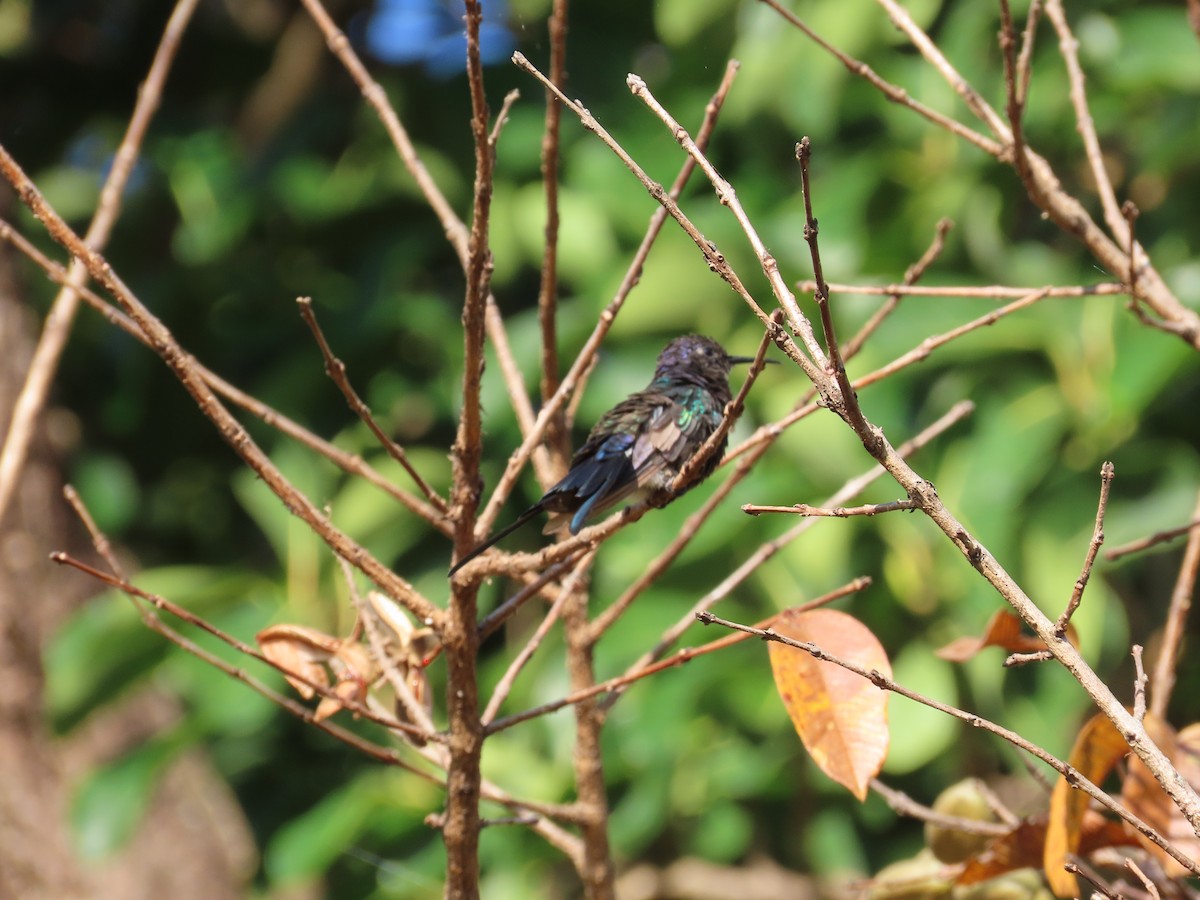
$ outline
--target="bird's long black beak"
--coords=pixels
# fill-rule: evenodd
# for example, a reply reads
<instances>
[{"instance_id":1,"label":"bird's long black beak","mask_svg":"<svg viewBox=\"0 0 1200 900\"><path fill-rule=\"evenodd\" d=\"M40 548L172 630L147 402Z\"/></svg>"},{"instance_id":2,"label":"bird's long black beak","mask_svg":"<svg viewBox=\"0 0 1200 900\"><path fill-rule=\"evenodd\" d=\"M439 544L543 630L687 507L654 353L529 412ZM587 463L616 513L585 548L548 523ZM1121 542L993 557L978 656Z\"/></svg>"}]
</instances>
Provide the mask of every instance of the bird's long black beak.
<instances>
[{"instance_id":1,"label":"bird's long black beak","mask_svg":"<svg viewBox=\"0 0 1200 900\"><path fill-rule=\"evenodd\" d=\"M730 364L746 364L751 363L755 360L755 356L730 356ZM764 364L780 364L778 360L772 359L764 359Z\"/></svg>"}]
</instances>

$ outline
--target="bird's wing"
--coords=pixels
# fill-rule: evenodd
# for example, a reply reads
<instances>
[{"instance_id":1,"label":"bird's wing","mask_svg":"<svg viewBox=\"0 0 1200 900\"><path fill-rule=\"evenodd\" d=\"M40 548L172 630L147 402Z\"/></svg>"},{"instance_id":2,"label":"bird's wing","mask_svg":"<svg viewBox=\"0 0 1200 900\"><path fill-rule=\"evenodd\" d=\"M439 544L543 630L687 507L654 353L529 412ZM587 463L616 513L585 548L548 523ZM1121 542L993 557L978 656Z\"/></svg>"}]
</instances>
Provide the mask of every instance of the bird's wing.
<instances>
[{"instance_id":1,"label":"bird's wing","mask_svg":"<svg viewBox=\"0 0 1200 900\"><path fill-rule=\"evenodd\" d=\"M699 388L681 391L644 391L621 402L599 420L585 443L573 457L568 474L544 496L541 504L553 515L546 527L548 533L561 529L568 517L571 534L578 533L587 519L618 504L640 489L661 489L665 478L680 465L697 443L705 439L720 420L704 410Z\"/></svg>"},{"instance_id":2,"label":"bird's wing","mask_svg":"<svg viewBox=\"0 0 1200 900\"><path fill-rule=\"evenodd\" d=\"M619 501L638 487L637 474L631 461L630 451L635 441L635 435L615 433L597 440L589 440L573 457L569 471L542 499L542 506L553 514L546 526L545 534L560 530L569 519L571 534L578 533L586 519Z\"/></svg>"},{"instance_id":3,"label":"bird's wing","mask_svg":"<svg viewBox=\"0 0 1200 900\"><path fill-rule=\"evenodd\" d=\"M633 451L633 462L643 484L666 464L677 469L713 431L719 423L722 412L709 409L704 406L705 394L700 388L688 388L663 395L664 402L655 408L655 414L650 418L645 430L638 438Z\"/></svg>"}]
</instances>

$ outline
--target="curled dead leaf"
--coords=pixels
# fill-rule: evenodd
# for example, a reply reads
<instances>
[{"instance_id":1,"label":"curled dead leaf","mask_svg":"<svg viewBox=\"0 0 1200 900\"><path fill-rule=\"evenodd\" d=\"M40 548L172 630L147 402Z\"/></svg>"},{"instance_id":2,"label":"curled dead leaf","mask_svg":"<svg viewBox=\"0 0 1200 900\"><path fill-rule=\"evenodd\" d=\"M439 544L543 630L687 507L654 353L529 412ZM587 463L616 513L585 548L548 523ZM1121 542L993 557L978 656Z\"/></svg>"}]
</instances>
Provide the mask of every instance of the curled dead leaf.
<instances>
[{"instance_id":1,"label":"curled dead leaf","mask_svg":"<svg viewBox=\"0 0 1200 900\"><path fill-rule=\"evenodd\" d=\"M341 642L314 629L294 624L281 624L262 629L256 636L256 640L263 654L267 659L280 668L288 682L305 699L311 699L315 693L312 684L327 688L329 681L325 665L333 655L337 653Z\"/></svg>"}]
</instances>

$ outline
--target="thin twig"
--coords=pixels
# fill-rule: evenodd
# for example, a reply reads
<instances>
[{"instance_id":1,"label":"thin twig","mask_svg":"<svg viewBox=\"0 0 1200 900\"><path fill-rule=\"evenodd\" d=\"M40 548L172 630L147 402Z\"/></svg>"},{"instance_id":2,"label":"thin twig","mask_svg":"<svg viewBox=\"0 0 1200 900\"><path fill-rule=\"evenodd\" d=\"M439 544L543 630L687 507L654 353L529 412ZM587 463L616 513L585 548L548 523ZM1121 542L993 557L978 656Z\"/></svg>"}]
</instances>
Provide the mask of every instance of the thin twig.
<instances>
[{"instance_id":1,"label":"thin twig","mask_svg":"<svg viewBox=\"0 0 1200 900\"><path fill-rule=\"evenodd\" d=\"M1089 896L1089 900L1094 900L1098 897L1107 900L1127 900L1120 893L1080 857L1071 855L1062 867L1064 871L1084 879L1091 885L1092 892Z\"/></svg>"},{"instance_id":2,"label":"thin twig","mask_svg":"<svg viewBox=\"0 0 1200 900\"><path fill-rule=\"evenodd\" d=\"M918 803L906 794L889 786L877 778L872 778L869 786L879 794L893 811L931 824L961 832L999 837L1005 835L1011 830L1011 826L999 823L948 815Z\"/></svg>"},{"instance_id":3,"label":"thin twig","mask_svg":"<svg viewBox=\"0 0 1200 900\"><path fill-rule=\"evenodd\" d=\"M706 611L697 617L703 624L714 624L789 646L810 654L814 659L831 663L861 676L882 690L892 692L989 732L1045 762L1061 774L1072 787L1080 790L1123 819L1195 874L1200 875L1200 864L1191 859L1168 840L1110 796L1076 769L1020 735L982 717L926 696L901 685L874 669L868 669L854 662L829 653L816 644L792 639L768 629L761 629L720 618Z\"/></svg>"},{"instance_id":4,"label":"thin twig","mask_svg":"<svg viewBox=\"0 0 1200 900\"><path fill-rule=\"evenodd\" d=\"M1147 711L1146 694L1146 689L1148 678L1145 672L1143 662L1143 647L1138 644L1134 644L1131 649L1131 653L1135 667L1134 694L1134 716L1139 722L1143 722Z\"/></svg>"},{"instance_id":5,"label":"thin twig","mask_svg":"<svg viewBox=\"0 0 1200 900\"><path fill-rule=\"evenodd\" d=\"M870 504L854 507L822 507L799 503L789 506L781 506L746 504L741 507L743 512L755 516L764 513L783 513L809 517L834 517L845 518L855 516L871 516L894 511L911 511L918 508L918 504L910 499L906 499L886 503Z\"/></svg>"},{"instance_id":6,"label":"thin twig","mask_svg":"<svg viewBox=\"0 0 1200 900\"><path fill-rule=\"evenodd\" d=\"M1200 568L1200 528L1194 528L1189 535L1172 594L1161 645L1155 662L1152 689L1151 712L1159 719L1165 721L1169 702L1175 686L1177 664ZM1198 494L1194 515L1200 520L1200 494Z\"/></svg>"},{"instance_id":7,"label":"thin twig","mask_svg":"<svg viewBox=\"0 0 1200 900\"><path fill-rule=\"evenodd\" d=\"M1045 12L1059 38L1059 49L1067 71L1070 86L1069 94L1074 110L1077 130L1082 140L1087 161L1110 233L1119 244L1128 244L1127 226L1107 170L1086 95L1085 78L1078 56L1078 43L1067 21L1061 0L1046 0ZM1132 257L1128 267L1133 268Z\"/></svg>"},{"instance_id":8,"label":"thin twig","mask_svg":"<svg viewBox=\"0 0 1200 900\"><path fill-rule=\"evenodd\" d=\"M548 567L481 620L478 627L481 639L484 640L492 634L527 601L538 594L549 584L557 580L559 576L568 571L575 562L575 558L569 558Z\"/></svg>"},{"instance_id":9,"label":"thin twig","mask_svg":"<svg viewBox=\"0 0 1200 900\"><path fill-rule=\"evenodd\" d=\"M904 33L931 66L936 70L976 117L987 126L994 136L1003 145L1010 144L1012 137L1002 118L952 65L935 42L915 23L908 11L895 0L876 0L897 28Z\"/></svg>"},{"instance_id":10,"label":"thin twig","mask_svg":"<svg viewBox=\"0 0 1200 900\"><path fill-rule=\"evenodd\" d=\"M856 391L861 388L885 379L890 376L914 363L923 361L936 349L979 328L990 326L1009 315L1043 300L1046 296L1044 290L1038 290L1020 299L985 314L945 333L926 338L916 347L887 364L866 375L852 381L851 386Z\"/></svg>"},{"instance_id":11,"label":"thin twig","mask_svg":"<svg viewBox=\"0 0 1200 900\"><path fill-rule=\"evenodd\" d=\"M1106 559L1112 561L1133 553L1139 552L1159 544L1173 540L1181 536L1190 534L1200 529L1200 514L1184 525L1154 533L1148 536L1111 549L1105 552Z\"/></svg>"},{"instance_id":12,"label":"thin twig","mask_svg":"<svg viewBox=\"0 0 1200 900\"><path fill-rule=\"evenodd\" d=\"M1160 900L1160 893L1157 887L1136 863L1133 859L1126 858L1124 864L1135 876L1140 881L1151 900Z\"/></svg>"},{"instance_id":13,"label":"thin twig","mask_svg":"<svg viewBox=\"0 0 1200 900\"><path fill-rule=\"evenodd\" d=\"M1006 111L1012 136L1010 148L1010 155L1019 177L1028 190L1033 183L1024 135L1023 118L1025 104L1019 84L1016 54L1016 33L1008 0L999 0L1001 19L999 39L1004 71Z\"/></svg>"},{"instance_id":14,"label":"thin twig","mask_svg":"<svg viewBox=\"0 0 1200 900\"><path fill-rule=\"evenodd\" d=\"M501 132L508 122L512 107L520 98L520 91L514 88L507 92L502 102L500 110L496 116L488 138L488 142L494 152L496 150Z\"/></svg>"},{"instance_id":15,"label":"thin twig","mask_svg":"<svg viewBox=\"0 0 1200 900\"><path fill-rule=\"evenodd\" d=\"M122 581L126 580L125 573L112 548L111 543L107 537L98 527L91 513L78 493L72 485L68 484L63 487L63 495L84 525L89 534L95 549L109 567L112 574Z\"/></svg>"},{"instance_id":16,"label":"thin twig","mask_svg":"<svg viewBox=\"0 0 1200 900\"><path fill-rule=\"evenodd\" d=\"M809 246L816 287L814 298L819 310L828 356L827 370L837 383L841 401L832 405L833 409L846 417L847 421L866 445L877 440L866 420L849 383L831 312L829 288L825 282L819 248L819 224L813 212L812 193L810 178L811 140L805 135L795 147L795 154L800 166L802 191L805 213L804 237ZM878 452L867 445L868 452L875 456Z\"/></svg>"},{"instance_id":17,"label":"thin twig","mask_svg":"<svg viewBox=\"0 0 1200 900\"><path fill-rule=\"evenodd\" d=\"M1043 0L1032 0L1027 15L1026 23L1022 38L1021 50L1017 59L1015 78L1017 102L1023 107L1027 103L1032 69L1032 59L1037 27L1040 20L1043 8Z\"/></svg>"},{"instance_id":18,"label":"thin twig","mask_svg":"<svg viewBox=\"0 0 1200 900\"><path fill-rule=\"evenodd\" d=\"M1115 469L1111 461L1104 461L1101 471L1101 487L1093 534L1087 551L1082 569L1066 607L1055 624L1055 634L1061 636L1065 634L1071 618L1079 606L1098 552L1104 540L1104 519L1112 481L1115 476Z\"/></svg>"},{"instance_id":19,"label":"thin twig","mask_svg":"<svg viewBox=\"0 0 1200 900\"><path fill-rule=\"evenodd\" d=\"M890 295L919 297L1005 299L1024 297L1042 291L1046 297L1063 298L1122 295L1129 293L1126 284L1115 282L1102 282L1095 285L1024 287L994 285L984 286L931 286L902 284L896 285L859 285L835 283L827 284L831 292L869 296L876 295ZM800 281L796 285L798 291L812 291L816 289L816 283L812 281Z\"/></svg>"},{"instance_id":20,"label":"thin twig","mask_svg":"<svg viewBox=\"0 0 1200 900\"><path fill-rule=\"evenodd\" d=\"M349 381L344 363L335 356L316 318L311 297L299 297L297 301L300 314L312 333L324 360L326 373L340 390L350 408L369 429L385 450L409 475L417 487L437 510L443 514L448 510L444 500L424 479L413 466L403 448L393 440L376 422L369 408L361 399Z\"/></svg>"},{"instance_id":21,"label":"thin twig","mask_svg":"<svg viewBox=\"0 0 1200 900\"><path fill-rule=\"evenodd\" d=\"M896 309L901 301L903 295L899 292L891 292L885 303L875 310L867 321L843 348L843 360L848 361L857 355L866 341ZM933 240L921 257L906 270L902 287L911 288L940 256L944 250L946 237L953 226L951 219L943 218L937 223ZM816 290L816 283L811 287L803 290ZM826 283L826 290L833 290L832 286Z\"/></svg>"},{"instance_id":22,"label":"thin twig","mask_svg":"<svg viewBox=\"0 0 1200 900\"><path fill-rule=\"evenodd\" d=\"M589 701L603 694L609 694L667 669L680 666L696 658L747 640L745 636L732 635L695 647L683 648L668 658L631 669L624 674L599 683L593 683L575 690L565 696L492 722L487 730L489 735L502 731L529 720L550 714L566 707ZM758 624L766 626L775 620L777 614ZM828 601L823 598L812 605Z\"/></svg>"},{"instance_id":23,"label":"thin twig","mask_svg":"<svg viewBox=\"0 0 1200 900\"><path fill-rule=\"evenodd\" d=\"M562 108L550 92L546 91L546 114L541 149L541 173L545 192L546 210L545 240L538 297L538 315L541 334L541 401L545 404L557 391L560 380L557 339L558 248L559 226L559 157ZM554 0L548 23L550 43L550 80L563 90L566 86L566 43L569 0ZM570 454L570 436L561 407L547 422L545 443L553 457L555 474L560 476L565 470Z\"/></svg>"}]
</instances>

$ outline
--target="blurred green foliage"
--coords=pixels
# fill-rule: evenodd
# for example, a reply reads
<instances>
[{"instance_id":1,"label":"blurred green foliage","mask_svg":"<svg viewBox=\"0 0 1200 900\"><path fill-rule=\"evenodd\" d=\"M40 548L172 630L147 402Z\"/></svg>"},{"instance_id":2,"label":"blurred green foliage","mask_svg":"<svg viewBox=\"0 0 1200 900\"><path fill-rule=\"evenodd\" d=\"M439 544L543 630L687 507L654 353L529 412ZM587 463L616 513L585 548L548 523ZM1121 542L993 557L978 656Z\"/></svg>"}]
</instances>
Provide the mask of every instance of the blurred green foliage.
<instances>
[{"instance_id":1,"label":"blurred green foliage","mask_svg":"<svg viewBox=\"0 0 1200 900\"><path fill-rule=\"evenodd\" d=\"M222 375L404 483L329 382L293 299L311 295L326 333L367 402L438 490L446 489L460 382L462 276L438 224L346 75L316 42L312 86L261 116L281 31L301 10L263 0L201 7L180 52L107 255L123 278L199 358ZM809 134L825 273L833 281L894 283L926 247L941 216L958 223L928 284L1087 284L1111 278L1031 207L1012 172L881 97L760 4L730 0L573 4L568 57L571 96L581 98L655 179L669 183L683 160L675 141L624 87L635 70L680 121L694 128L729 56L743 62L711 150L791 281L811 275L793 144ZM1199 478L1196 355L1176 339L1137 324L1116 297L1048 301L943 348L925 362L861 393L866 413L899 443L966 397L977 413L917 457L917 468L1045 609L1057 613L1071 592L1093 526L1100 462L1113 459L1117 473L1106 531L1113 544L1186 520ZM319 880L331 898L439 896L441 843L422 821L442 800L425 781L369 763L146 631L125 600L105 593L76 617L47 651L51 709L63 729L136 686L152 682L181 696L188 718L82 784L72 816L81 848L95 856L121 843L162 768L183 748L202 741L239 795L264 854L256 890ZM82 438L65 464L101 524L146 566L138 581L247 640L265 623L289 620L344 634L352 621L330 556L235 459L153 355L85 310L63 365L55 401L79 417ZM636 685L612 712L605 745L614 848L621 862L697 856L728 864L758 853L819 876L876 871L921 847L921 829L872 799L860 807L807 761L775 695L763 647L750 641ZM978 630L1001 602L926 520L896 515L821 523L763 567L723 606L728 616L750 622L868 574L875 586L840 605L869 624L890 651L899 681L992 718L1061 754L1089 703L1057 667L1002 671L996 650L955 669L931 656L948 639ZM0 2L0 136L67 218L82 229L163 25L160 5ZM1179 5L1097 2L1074 16L1095 117L1119 193L1140 204L1139 233L1168 282L1193 306L1200 291L1193 198L1200 194L1200 57ZM789 430L656 588L635 605L598 650L599 676L615 675L758 546L793 523L738 513L740 503L819 502L869 462L843 424L820 414ZM562 128L560 353L569 361L613 293L655 206L621 164L567 113ZM695 329L751 353L761 329L678 230L668 225L615 327L579 410L581 427L648 378L654 355L669 336ZM511 65L486 70L493 111L512 86L523 91L500 140L492 228L494 289L532 393L537 380L537 289L545 212L538 165L544 95ZM437 602L445 602L449 543L376 492L250 420L252 435L338 523ZM1076 620L1087 656L1126 697L1129 641L1154 642L1174 574L1175 552L1100 567ZM472 168L466 79L372 64L434 177L463 216L469 211ZM1012 749L897 698L886 778L926 802L963 775L1019 771ZM957 99L870 2L803 2L796 11L826 37L932 107L965 118ZM569 798L572 720L565 710L489 741L484 773L519 796ZM1053 34L1040 29L1026 131L1071 191L1089 185ZM909 10L991 103L1003 102L993 5L922 0ZM521 828L488 828L482 841L486 897L569 896L573 880L559 855ZM615 598L712 489L705 486L606 544L594 573L594 610ZM858 375L994 307L988 300L907 299L850 368ZM764 302L769 291L733 219L696 177L683 206ZM494 359L484 383L486 482L493 485L520 437ZM807 388L798 372L783 366L763 373L738 433L787 413ZM508 711L553 699L568 688L555 636L522 675ZM509 23L521 51L544 68L546 0L512 0ZM485 646L481 682L490 689L532 626L533 610ZM879 299L834 296L843 335L867 320ZM342 2L335 13L358 36L372 9ZM1181 692L1173 711L1178 725L1200 717L1195 692ZM27 290L43 311L55 289L29 269ZM3 200L26 234L48 247L38 226ZM528 474L505 518L539 493ZM862 499L892 500L897 490L881 480ZM487 609L508 589L495 583L480 596ZM685 642L716 637L695 627Z\"/></svg>"}]
</instances>

